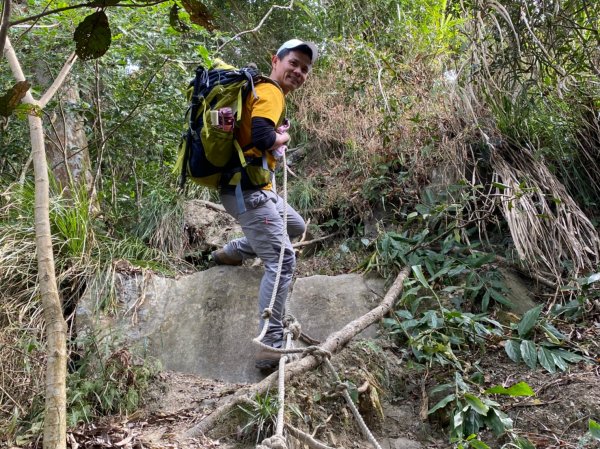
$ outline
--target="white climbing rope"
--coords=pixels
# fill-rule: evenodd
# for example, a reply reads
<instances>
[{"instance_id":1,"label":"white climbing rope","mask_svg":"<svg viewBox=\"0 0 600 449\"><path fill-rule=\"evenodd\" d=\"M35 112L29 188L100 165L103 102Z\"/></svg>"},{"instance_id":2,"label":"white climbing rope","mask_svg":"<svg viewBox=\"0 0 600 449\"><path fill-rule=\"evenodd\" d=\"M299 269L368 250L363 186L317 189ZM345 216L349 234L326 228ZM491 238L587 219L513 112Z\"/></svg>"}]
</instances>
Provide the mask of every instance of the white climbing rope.
<instances>
[{"instance_id":1,"label":"white climbing rope","mask_svg":"<svg viewBox=\"0 0 600 449\"><path fill-rule=\"evenodd\" d=\"M261 317L264 321L260 334L252 340L258 346L271 352L285 354L302 353L304 349L298 348L274 348L263 343L262 340L267 332L275 301L280 281L285 250L285 245L287 237L287 220L288 222L287 211L288 206L287 197L287 183L286 156L284 151L282 156L283 174L283 190L282 197L284 205L283 208L283 230L280 245L280 252L278 262L278 266L271 299L268 308L263 310ZM281 310L286 310L287 304L290 295L289 291L284 303ZM300 331L294 330L294 335L300 335Z\"/></svg>"},{"instance_id":2,"label":"white climbing rope","mask_svg":"<svg viewBox=\"0 0 600 449\"><path fill-rule=\"evenodd\" d=\"M283 436L284 424L285 391L285 364L287 363L288 357L287 355L283 355L279 362L278 385L278 409L276 429L276 435ZM285 349L291 348L292 343L292 336L290 332L286 332L286 338Z\"/></svg>"},{"instance_id":3,"label":"white climbing rope","mask_svg":"<svg viewBox=\"0 0 600 449\"><path fill-rule=\"evenodd\" d=\"M363 434L376 449L382 449L362 418L347 390L347 386L341 382L340 378L330 361L331 353L317 346L310 346L306 348L293 348L292 339L297 340L301 333L301 328L293 316L287 314L283 320L285 328L285 343L283 348L274 348L261 342L268 329L280 281L287 234L287 181L286 158L285 151L282 156L283 172L283 193L282 198L284 202L283 213L283 228L277 273L269 306L261 313L264 321L260 334L252 342L270 351L283 354L279 361L278 384L278 409L275 434L261 442L255 449L287 449L287 442L283 434L285 426L284 420L285 406L285 365L289 358L287 354L302 353L303 357L310 354L324 361L332 374L337 384L344 386L342 393ZM286 310L289 292L281 309Z\"/></svg>"},{"instance_id":4,"label":"white climbing rope","mask_svg":"<svg viewBox=\"0 0 600 449\"><path fill-rule=\"evenodd\" d=\"M269 325L269 321L272 315L272 311L276 298L281 276L287 233L287 172L285 169L286 162L285 151L282 157L282 163L284 168L283 173L283 194L282 196L284 204L283 209L283 230L280 245L280 252L278 262L278 266L272 294L268 308L262 311L262 317L264 321L262 329L260 333L253 341L266 348L273 348L261 342L266 334ZM285 304L284 304L282 310L285 310Z\"/></svg>"}]
</instances>

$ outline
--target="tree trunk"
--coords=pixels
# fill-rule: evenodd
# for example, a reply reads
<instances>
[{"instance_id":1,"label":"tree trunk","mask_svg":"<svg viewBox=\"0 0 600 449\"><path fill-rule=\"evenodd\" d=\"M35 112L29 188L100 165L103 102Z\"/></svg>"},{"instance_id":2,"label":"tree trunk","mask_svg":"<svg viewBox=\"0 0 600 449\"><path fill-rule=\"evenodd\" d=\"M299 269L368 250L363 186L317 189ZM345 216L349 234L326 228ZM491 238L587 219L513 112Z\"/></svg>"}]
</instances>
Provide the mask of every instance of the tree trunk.
<instances>
[{"instance_id":1,"label":"tree trunk","mask_svg":"<svg viewBox=\"0 0 600 449\"><path fill-rule=\"evenodd\" d=\"M75 108L80 102L79 87L71 80L61 88L57 105L52 111L48 111L49 123L45 127L45 141L47 162L58 186L58 191L71 198L74 196L72 190L84 186L87 192L91 192L92 174L88 146L88 141L85 131L85 125L83 115ZM33 70L33 75L36 82L41 88L46 89L53 83L52 75L46 65L39 62Z\"/></svg>"},{"instance_id":2,"label":"tree trunk","mask_svg":"<svg viewBox=\"0 0 600 449\"><path fill-rule=\"evenodd\" d=\"M42 121L40 117L29 115L29 122L35 178L35 206L34 213L38 268L38 277L46 328L47 357L45 399L45 411L43 444L44 448L53 449L66 449L66 378L67 356L66 343L67 327L63 316L62 305L58 295L49 218L49 189L48 168L46 159Z\"/></svg>"},{"instance_id":3,"label":"tree trunk","mask_svg":"<svg viewBox=\"0 0 600 449\"><path fill-rule=\"evenodd\" d=\"M66 343L67 327L63 316L62 305L58 294L53 253L49 215L49 190L48 167L46 159L43 129L39 110L45 106L63 82L76 60L74 53L69 57L58 76L39 101L35 101L29 89L22 103L33 105L28 118L29 124L35 180L35 198L34 215L37 252L39 289L46 326L47 352L45 411L43 445L44 449L66 449L66 370L67 358ZM4 54L9 64L14 77L18 81L24 81L25 77L8 37L4 49Z\"/></svg>"},{"instance_id":4,"label":"tree trunk","mask_svg":"<svg viewBox=\"0 0 600 449\"><path fill-rule=\"evenodd\" d=\"M84 121L81 115L73 110L72 105L76 105L81 100L76 86L71 85L62 91L61 105L50 115L51 127L47 132L48 137L46 141L47 147L47 156L50 167L62 191L69 192L71 188L76 188L80 186L85 186L87 192L91 190L92 176L87 137L84 128ZM63 107L63 101L67 107Z\"/></svg>"}]
</instances>

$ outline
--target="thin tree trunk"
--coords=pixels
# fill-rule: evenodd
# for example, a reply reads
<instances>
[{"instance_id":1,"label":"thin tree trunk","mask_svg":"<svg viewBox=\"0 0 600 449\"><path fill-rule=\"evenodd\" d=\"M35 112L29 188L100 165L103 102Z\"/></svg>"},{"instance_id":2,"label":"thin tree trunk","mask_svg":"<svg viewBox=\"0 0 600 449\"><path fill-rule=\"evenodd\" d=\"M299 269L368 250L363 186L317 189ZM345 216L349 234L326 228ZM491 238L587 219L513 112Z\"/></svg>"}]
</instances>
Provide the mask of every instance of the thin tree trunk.
<instances>
[{"instance_id":1,"label":"thin tree trunk","mask_svg":"<svg viewBox=\"0 0 600 449\"><path fill-rule=\"evenodd\" d=\"M39 288L46 327L47 353L45 400L45 413L43 439L43 448L48 449L66 449L66 373L67 357L66 342L67 328L57 287L49 215L49 190L48 167L46 158L43 129L39 111L32 110L28 118L29 124L35 180L35 199L34 214L38 267ZM42 110L63 82L76 60L74 53L68 59L56 79L39 101L35 100L29 90L22 102ZM4 53L16 81L25 81L25 76L8 37L5 44Z\"/></svg>"},{"instance_id":2,"label":"thin tree trunk","mask_svg":"<svg viewBox=\"0 0 600 449\"><path fill-rule=\"evenodd\" d=\"M35 178L35 206L34 213L38 268L38 276L46 329L47 357L45 399L45 412L43 442L44 448L61 449L66 448L66 376L67 358L66 339L67 327L63 316L62 305L58 294L52 245L49 217L49 188L48 169L45 152L43 131L41 118L36 116L29 116L29 122Z\"/></svg>"},{"instance_id":3,"label":"thin tree trunk","mask_svg":"<svg viewBox=\"0 0 600 449\"><path fill-rule=\"evenodd\" d=\"M9 22L11 11L11 0L3 0L2 3L3 7L2 10L2 14L0 20L0 53L3 53L7 36L9 26Z\"/></svg>"},{"instance_id":4,"label":"thin tree trunk","mask_svg":"<svg viewBox=\"0 0 600 449\"><path fill-rule=\"evenodd\" d=\"M72 107L66 108L61 105L49 115L52 126L46 141L46 153L52 171L62 191L66 192L68 196L74 196L70 189L76 189L81 186L85 186L86 191L91 191L92 176L87 137L85 133L83 116L78 112L74 112ZM61 100L70 106L75 105L81 101L76 85L71 85L62 90Z\"/></svg>"}]
</instances>

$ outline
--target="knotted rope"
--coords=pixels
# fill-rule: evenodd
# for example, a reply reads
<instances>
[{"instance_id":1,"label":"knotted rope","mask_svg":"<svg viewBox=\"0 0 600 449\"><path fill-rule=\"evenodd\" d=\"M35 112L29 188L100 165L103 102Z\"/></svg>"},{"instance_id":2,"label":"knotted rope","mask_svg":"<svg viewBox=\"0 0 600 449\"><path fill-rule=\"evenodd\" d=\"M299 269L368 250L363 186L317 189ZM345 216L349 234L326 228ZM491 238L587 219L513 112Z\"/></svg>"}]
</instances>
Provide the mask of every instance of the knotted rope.
<instances>
[{"instance_id":1,"label":"knotted rope","mask_svg":"<svg viewBox=\"0 0 600 449\"><path fill-rule=\"evenodd\" d=\"M273 348L272 346L264 344L262 340L268 331L269 321L273 314L273 309L280 281L285 250L285 246L287 235L287 220L288 222L287 211L288 206L287 197L287 182L286 157L285 152L282 157L282 163L284 168L283 173L283 187L282 198L284 203L283 212L283 232L281 238L277 272L272 294L269 306L263 310L261 317L264 321L263 326L259 335L253 339L253 343L262 348L274 353L289 354L301 353L303 350L299 348ZM295 341L301 334L301 328L291 314L287 320L292 323L290 328ZM285 311L290 294L288 294L282 308Z\"/></svg>"},{"instance_id":2,"label":"knotted rope","mask_svg":"<svg viewBox=\"0 0 600 449\"><path fill-rule=\"evenodd\" d=\"M260 444L256 446L256 449L287 449L287 445L286 441L284 437L279 435L275 435L265 439Z\"/></svg>"}]
</instances>

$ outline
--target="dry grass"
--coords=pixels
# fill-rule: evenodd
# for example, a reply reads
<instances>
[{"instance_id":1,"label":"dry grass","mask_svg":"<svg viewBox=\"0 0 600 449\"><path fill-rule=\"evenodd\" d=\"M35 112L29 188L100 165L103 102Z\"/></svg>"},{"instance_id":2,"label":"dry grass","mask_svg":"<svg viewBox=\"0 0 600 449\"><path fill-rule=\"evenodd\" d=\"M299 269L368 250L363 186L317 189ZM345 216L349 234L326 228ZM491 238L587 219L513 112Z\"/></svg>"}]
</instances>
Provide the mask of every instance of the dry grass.
<instances>
[{"instance_id":1,"label":"dry grass","mask_svg":"<svg viewBox=\"0 0 600 449\"><path fill-rule=\"evenodd\" d=\"M45 353L42 341L43 325L39 310L34 304L21 304L3 295L0 299L2 306L0 313L0 319L2 326L0 333L0 357L2 361L0 365L0 434L5 435L11 434L18 419L25 419L31 411L31 406L34 400L43 390L43 380L45 361Z\"/></svg>"},{"instance_id":2,"label":"dry grass","mask_svg":"<svg viewBox=\"0 0 600 449\"><path fill-rule=\"evenodd\" d=\"M0 197L0 277L2 281L2 288L0 292L0 376L0 435L10 435L14 429L17 419L24 419L30 412L30 407L34 398L39 394L43 387L44 360L43 333L43 319L37 295L37 266L35 240L33 228L24 214L20 213L15 204L16 187L12 186L6 189ZM28 195L20 197L26 208Z\"/></svg>"},{"instance_id":3,"label":"dry grass","mask_svg":"<svg viewBox=\"0 0 600 449\"><path fill-rule=\"evenodd\" d=\"M0 278L2 282L0 293L0 421L0 435L9 437L14 435L16 427L30 421L38 424L42 421L30 414L40 412L40 404L33 404L43 390L43 378L45 366L44 323L38 290L36 249L32 212L33 190L31 186L12 185L0 194ZM87 214L87 202L69 204L57 197L52 197L51 220L58 286L70 331L77 302L90 280L95 279L102 283L104 296L109 307L113 291L115 271L122 269L122 264L112 262L124 259L135 260L157 269L175 268L165 254L147 247L140 240L130 239L116 240L96 234Z\"/></svg>"},{"instance_id":4,"label":"dry grass","mask_svg":"<svg viewBox=\"0 0 600 449\"><path fill-rule=\"evenodd\" d=\"M493 152L492 164L496 172L498 183L507 187L497 189L503 213L510 229L513 241L520 257L538 272L549 271L558 280L566 271L575 276L580 276L586 271L594 268L600 261L600 240L593 225L557 178L553 175L545 164L535 160L527 148L513 148L506 146Z\"/></svg>"},{"instance_id":5,"label":"dry grass","mask_svg":"<svg viewBox=\"0 0 600 449\"><path fill-rule=\"evenodd\" d=\"M410 212L412 205L424 201L422 188L435 183L439 188L460 181L472 186L477 198L467 207L465 221L479 222L480 234L484 234L490 220L496 221L500 211L506 222L519 257L537 274L559 279L564 276L576 276L595 268L599 262L600 248L598 233L569 190L537 153L534 158L535 135L527 147L502 134L489 107L485 89L503 89L492 82L484 86L473 83L459 85L446 81L439 63L417 54L408 62L405 55L387 56L385 64L358 43L345 41L343 46L335 47L331 65L314 74L305 87L295 95L296 117L309 135L308 156L301 175L312 180L319 193L319 201L313 201L315 210L343 217L363 220L382 202L389 216L402 210ZM599 124L596 117L587 123L588 134L580 139L582 164L592 182L600 182L596 175L600 170L592 145ZM474 146L485 147L485 155L473 151ZM507 186L496 189L494 182ZM408 175L400 180L401 171ZM490 55L482 54L481 61Z\"/></svg>"},{"instance_id":6,"label":"dry grass","mask_svg":"<svg viewBox=\"0 0 600 449\"><path fill-rule=\"evenodd\" d=\"M584 211L595 213L594 209L600 189L600 159L598 153L600 125L593 103L598 94L597 60L592 57L598 50L591 39L586 38L587 33L597 31L592 17L597 17L597 12L589 11L587 22L580 13L581 3L568 1L559 8L539 8L533 4L524 7L523 3L507 1L492 4L485 14L477 13L476 18L465 23L466 34L469 38L469 53L477 65L465 66L465 71L473 70L456 100L457 112L470 120L490 149L493 180L503 186L490 193L497 198L519 256L536 274L554 277L561 284L563 277L576 276L596 269L600 260L600 242L597 231Z\"/></svg>"},{"instance_id":7,"label":"dry grass","mask_svg":"<svg viewBox=\"0 0 600 449\"><path fill-rule=\"evenodd\" d=\"M426 57L415 55L414 60L394 66L384 64L372 50L357 42L345 42L343 46L331 48L335 53L330 65L313 74L304 87L293 96L297 111L293 114L308 135L308 162L303 168L305 177L314 179L321 196L317 206L326 210L347 208L346 218L356 215L364 217L375 207L394 207L419 202L420 188L432 178L435 167L455 164L457 152L464 152L464 131L448 100L447 87L442 80L440 71Z\"/></svg>"}]
</instances>

